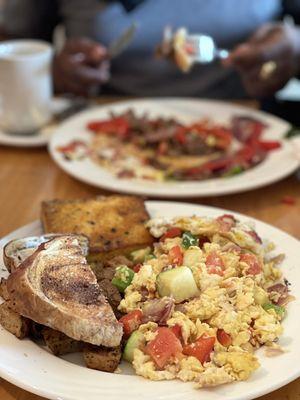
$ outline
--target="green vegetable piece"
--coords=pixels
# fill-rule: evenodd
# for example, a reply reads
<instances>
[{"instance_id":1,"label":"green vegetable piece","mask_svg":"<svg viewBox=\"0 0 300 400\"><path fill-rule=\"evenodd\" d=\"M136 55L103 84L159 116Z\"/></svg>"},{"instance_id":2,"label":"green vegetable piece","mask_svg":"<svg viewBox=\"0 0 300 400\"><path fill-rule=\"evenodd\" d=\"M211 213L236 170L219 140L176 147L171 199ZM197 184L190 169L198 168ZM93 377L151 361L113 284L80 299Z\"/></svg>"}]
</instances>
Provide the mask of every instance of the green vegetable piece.
<instances>
[{"instance_id":1,"label":"green vegetable piece","mask_svg":"<svg viewBox=\"0 0 300 400\"><path fill-rule=\"evenodd\" d=\"M135 274L134 271L126 266L118 266L116 270L114 277L112 280L112 284L115 285L122 294L125 290L131 283Z\"/></svg>"},{"instance_id":2,"label":"green vegetable piece","mask_svg":"<svg viewBox=\"0 0 300 400\"><path fill-rule=\"evenodd\" d=\"M182 238L182 246L186 249L187 249L191 246L198 246L198 242L199 244L198 238L191 233L192 232L187 231L183 233Z\"/></svg>"},{"instance_id":3,"label":"green vegetable piece","mask_svg":"<svg viewBox=\"0 0 300 400\"><path fill-rule=\"evenodd\" d=\"M138 331L134 331L129 338L125 346L123 354L123 359L131 363L133 362L133 358L134 350L138 348L141 348L145 343L145 339L144 335L140 332Z\"/></svg>"},{"instance_id":4,"label":"green vegetable piece","mask_svg":"<svg viewBox=\"0 0 300 400\"><path fill-rule=\"evenodd\" d=\"M183 266L162 272L157 276L156 283L157 290L161 298L165 296L169 297L173 297L176 303L179 303L183 301L196 296L199 295L199 291L195 281L193 275L192 271L187 266Z\"/></svg>"},{"instance_id":5,"label":"green vegetable piece","mask_svg":"<svg viewBox=\"0 0 300 400\"><path fill-rule=\"evenodd\" d=\"M300 135L300 128L296 126L292 126L292 128L285 134L285 138L290 138L295 136Z\"/></svg>"},{"instance_id":6,"label":"green vegetable piece","mask_svg":"<svg viewBox=\"0 0 300 400\"><path fill-rule=\"evenodd\" d=\"M151 253L151 249L150 247L146 247L146 248L141 249L131 252L130 257L132 261L136 264L139 263L143 263L147 256Z\"/></svg>"},{"instance_id":7,"label":"green vegetable piece","mask_svg":"<svg viewBox=\"0 0 300 400\"><path fill-rule=\"evenodd\" d=\"M153 254L150 254L146 255L146 256L144 261L148 261L149 260L154 259L157 257Z\"/></svg>"},{"instance_id":8,"label":"green vegetable piece","mask_svg":"<svg viewBox=\"0 0 300 400\"><path fill-rule=\"evenodd\" d=\"M264 303L262 307L267 311L271 309L276 310L274 311L282 317L284 316L286 310L285 307L276 305L271 303Z\"/></svg>"},{"instance_id":9,"label":"green vegetable piece","mask_svg":"<svg viewBox=\"0 0 300 400\"><path fill-rule=\"evenodd\" d=\"M244 168L240 166L234 166L223 175L225 177L229 177L237 175L243 172L244 170Z\"/></svg>"}]
</instances>

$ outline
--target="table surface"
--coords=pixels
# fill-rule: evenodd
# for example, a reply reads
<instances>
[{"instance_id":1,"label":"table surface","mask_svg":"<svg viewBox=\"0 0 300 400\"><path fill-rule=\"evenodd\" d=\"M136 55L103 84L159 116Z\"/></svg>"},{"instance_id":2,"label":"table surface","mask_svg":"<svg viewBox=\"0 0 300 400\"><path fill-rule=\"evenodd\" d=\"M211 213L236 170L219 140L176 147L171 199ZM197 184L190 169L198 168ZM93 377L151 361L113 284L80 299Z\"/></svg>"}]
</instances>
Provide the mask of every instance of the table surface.
<instances>
[{"instance_id":1,"label":"table surface","mask_svg":"<svg viewBox=\"0 0 300 400\"><path fill-rule=\"evenodd\" d=\"M13 230L38 218L39 217L41 201L57 198L62 199L69 199L96 195L111 194L107 191L94 188L75 180L59 169L51 160L45 149L19 149L0 146L0 207L1 213L0 238ZM187 200L200 204L204 204L228 209L249 215L271 224L291 234L300 239L300 182L294 174L287 179L264 188L244 193L221 197ZM18 388L0 378L0 400L37 400L42 398ZM260 400L300 400L300 378L288 385L268 395L261 397ZM292 196L295 200L295 204L289 205L282 202L283 196Z\"/></svg>"}]
</instances>

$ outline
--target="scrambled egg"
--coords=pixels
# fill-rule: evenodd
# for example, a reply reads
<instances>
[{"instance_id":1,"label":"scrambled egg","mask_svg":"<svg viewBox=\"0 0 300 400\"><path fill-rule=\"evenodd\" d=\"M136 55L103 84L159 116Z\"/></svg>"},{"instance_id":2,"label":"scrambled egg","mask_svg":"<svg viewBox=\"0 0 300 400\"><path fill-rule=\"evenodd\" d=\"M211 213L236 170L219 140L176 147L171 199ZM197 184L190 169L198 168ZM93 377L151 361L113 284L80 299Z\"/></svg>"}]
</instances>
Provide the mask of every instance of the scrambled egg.
<instances>
[{"instance_id":1,"label":"scrambled egg","mask_svg":"<svg viewBox=\"0 0 300 400\"><path fill-rule=\"evenodd\" d=\"M182 232L187 232L198 239L205 238L204 242L192 242L187 246L182 236L172 237L156 243L154 247L154 258L145 262L138 273L136 273L121 302L119 308L122 312L127 313L137 309L141 310L144 302L161 297L157 284L157 276L161 273L183 266L188 267L199 290L199 295L187 299L180 304L175 304L163 325L170 328L180 326L183 351L180 355L171 357L163 368L159 368L145 349L148 343L155 339L159 323L149 322L137 328L145 336L146 346L134 349L133 366L137 374L152 380L164 380L177 379L193 382L197 388L213 386L248 379L260 365L254 353L261 345L276 346L275 342L283 331L281 323L284 313L279 313L277 308L272 306L275 296L268 288L282 279L282 275L275 262L270 261L267 252L274 249L263 245L253 228L226 216L226 220L195 217L177 218L171 221L162 219L149 221L148 226L154 237L160 237L173 227L180 228ZM193 345L201 337L215 338L213 349L205 362L201 361L196 354L192 355L185 352L185 346ZM180 249L182 257L175 261L170 256L174 248ZM256 263L256 267L251 266L244 255L248 255Z\"/></svg>"}]
</instances>

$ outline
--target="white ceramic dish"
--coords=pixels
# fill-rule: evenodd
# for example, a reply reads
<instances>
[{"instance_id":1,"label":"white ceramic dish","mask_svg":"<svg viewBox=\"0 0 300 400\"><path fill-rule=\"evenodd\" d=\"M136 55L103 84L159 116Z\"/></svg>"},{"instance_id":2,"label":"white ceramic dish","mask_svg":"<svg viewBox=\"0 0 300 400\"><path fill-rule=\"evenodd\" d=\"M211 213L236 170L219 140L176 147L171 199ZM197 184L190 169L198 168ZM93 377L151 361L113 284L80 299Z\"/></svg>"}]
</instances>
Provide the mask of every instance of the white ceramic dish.
<instances>
[{"instance_id":1,"label":"white ceramic dish","mask_svg":"<svg viewBox=\"0 0 300 400\"><path fill-rule=\"evenodd\" d=\"M92 135L85 127L88 121L107 117L110 111L119 113L131 108L138 113L148 112L150 116L163 116L168 117L173 116L186 123L201 119L203 117L209 117L218 122L228 122L233 115L249 115L264 121L268 126L263 138L274 140L281 140L290 127L288 123L271 115L243 107L234 104L205 100L172 98L162 99L157 98L149 100L142 99L117 103L110 105L96 107L90 110L84 111L72 117L59 126L51 139L49 150L54 161L66 172L72 176L86 183L113 191L169 198L222 195L231 193L240 192L260 187L277 181L291 174L299 165L299 161L295 158L292 147L288 141L283 141L280 149L270 153L264 162L244 173L230 178L212 179L196 182L154 182L142 180L124 179L117 178L100 166L95 164L88 158L77 161L67 161L57 149L58 146L63 146L75 139L87 142L91 140Z\"/></svg>"},{"instance_id":2,"label":"white ceramic dish","mask_svg":"<svg viewBox=\"0 0 300 400\"><path fill-rule=\"evenodd\" d=\"M260 349L257 353L261 362L261 366L248 381L230 384L210 389L193 390L192 384L175 381L152 382L134 375L129 367L121 364L122 374L111 374L88 369L82 365L77 365L79 358L74 357L68 358L71 362L56 357L30 340L19 340L1 328L0 333L0 375L5 379L18 386L41 396L58 400L97 400L107 398L111 400L151 400L155 399L166 400L243 400L252 399L272 391L286 384L300 376L299 352L300 344L300 295L300 275L299 260L300 246L299 241L283 232L267 224L254 220L258 232L261 237L270 239L276 243L276 252L286 254L286 259L284 263L284 274L291 283L291 293L298 297L295 301L289 304L287 317L283 323L285 331L279 343L289 351L276 358L267 358L264 354L264 349ZM216 216L228 211L215 208L184 203L149 201L146 206L152 216L162 216L169 217L181 215L199 215ZM0 243L1 249L8 240L14 238L41 234L41 223L37 221L14 232L2 239ZM245 221L248 217L238 214L233 214L238 218ZM2 277L7 274L0 265Z\"/></svg>"},{"instance_id":3,"label":"white ceramic dish","mask_svg":"<svg viewBox=\"0 0 300 400\"><path fill-rule=\"evenodd\" d=\"M49 125L44 128L40 129L36 134L32 135L15 135L9 134L4 131L0 129L0 145L6 146L27 148L40 147L46 146L49 142L50 138L54 131L56 125ZM70 102L69 100L61 98L53 98L51 102L51 109L53 113L61 112L62 111L69 106Z\"/></svg>"}]
</instances>

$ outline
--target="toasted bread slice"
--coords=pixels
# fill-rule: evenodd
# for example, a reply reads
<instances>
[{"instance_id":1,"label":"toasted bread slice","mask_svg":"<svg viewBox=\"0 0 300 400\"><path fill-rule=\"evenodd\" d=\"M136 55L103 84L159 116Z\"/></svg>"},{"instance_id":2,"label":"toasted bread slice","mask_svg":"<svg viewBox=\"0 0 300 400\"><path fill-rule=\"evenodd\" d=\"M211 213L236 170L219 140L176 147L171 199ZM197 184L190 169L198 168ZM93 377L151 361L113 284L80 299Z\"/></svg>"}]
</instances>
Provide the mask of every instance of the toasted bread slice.
<instances>
[{"instance_id":1,"label":"toasted bread slice","mask_svg":"<svg viewBox=\"0 0 300 400\"><path fill-rule=\"evenodd\" d=\"M122 336L122 326L118 323L110 306L101 291L94 274L87 263L78 239L75 235L67 236L57 237L43 244L10 275L7 281L7 287L10 301L14 304L14 310L38 323L55 329L76 340L109 347L119 346Z\"/></svg>"},{"instance_id":2,"label":"toasted bread slice","mask_svg":"<svg viewBox=\"0 0 300 400\"><path fill-rule=\"evenodd\" d=\"M10 308L9 302L5 302L0 305L0 324L8 331L17 337L17 338L22 339L28 336L30 329L30 321L26 318L23 317L19 314Z\"/></svg>"},{"instance_id":3,"label":"toasted bread slice","mask_svg":"<svg viewBox=\"0 0 300 400\"><path fill-rule=\"evenodd\" d=\"M114 372L118 366L121 359L121 348L120 346L113 348L108 348L93 346L85 346L83 350L83 354L86 365L89 368L107 372Z\"/></svg>"},{"instance_id":4,"label":"toasted bread slice","mask_svg":"<svg viewBox=\"0 0 300 400\"><path fill-rule=\"evenodd\" d=\"M7 301L9 300L9 296L7 288L7 279L3 278L1 278L0 283L0 295L3 299Z\"/></svg>"},{"instance_id":5,"label":"toasted bread slice","mask_svg":"<svg viewBox=\"0 0 300 400\"><path fill-rule=\"evenodd\" d=\"M82 351L83 343L75 340L56 330L46 327L44 327L41 333L46 345L51 351L56 356Z\"/></svg>"},{"instance_id":6,"label":"toasted bread slice","mask_svg":"<svg viewBox=\"0 0 300 400\"><path fill-rule=\"evenodd\" d=\"M42 203L42 207L41 218L45 232L58 233L79 233L88 237L90 246L90 253L89 260L94 261L105 260L119 254L128 254L133 250L151 245L154 240L144 225L145 221L150 218L145 208L143 200L137 197L125 196L110 196L108 197L97 197L89 199L73 200L55 200Z\"/></svg>"}]
</instances>

